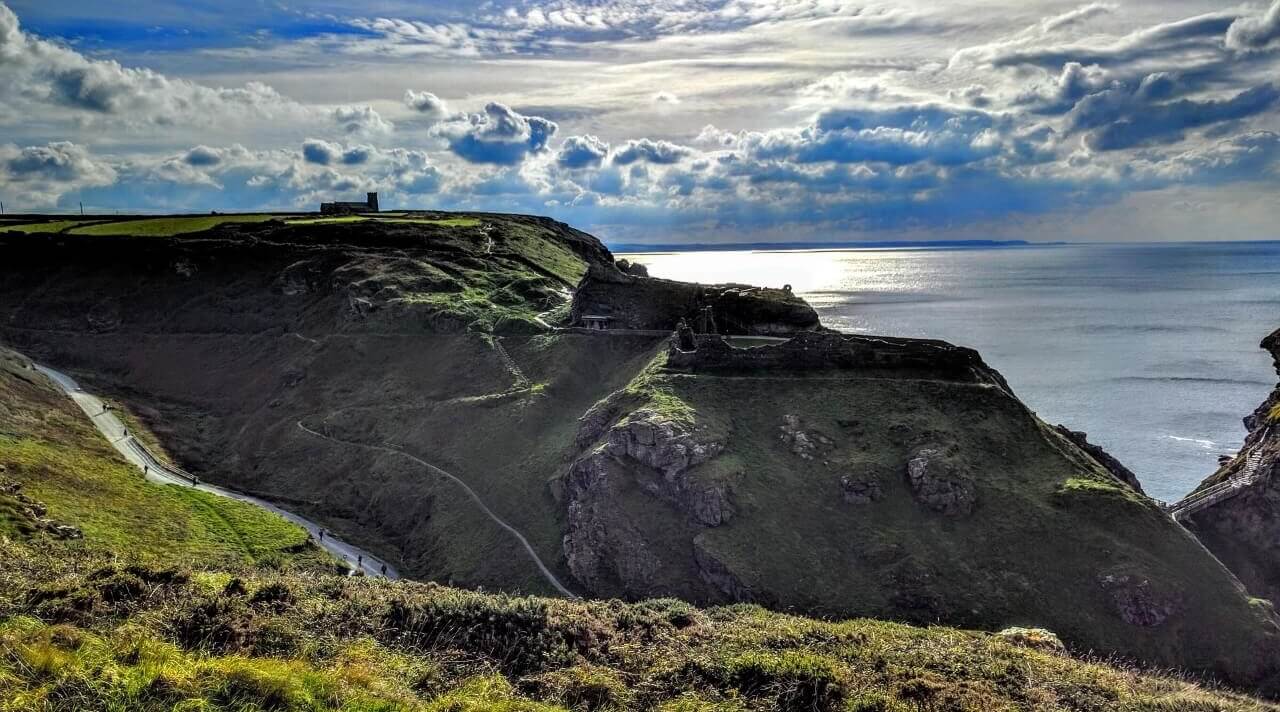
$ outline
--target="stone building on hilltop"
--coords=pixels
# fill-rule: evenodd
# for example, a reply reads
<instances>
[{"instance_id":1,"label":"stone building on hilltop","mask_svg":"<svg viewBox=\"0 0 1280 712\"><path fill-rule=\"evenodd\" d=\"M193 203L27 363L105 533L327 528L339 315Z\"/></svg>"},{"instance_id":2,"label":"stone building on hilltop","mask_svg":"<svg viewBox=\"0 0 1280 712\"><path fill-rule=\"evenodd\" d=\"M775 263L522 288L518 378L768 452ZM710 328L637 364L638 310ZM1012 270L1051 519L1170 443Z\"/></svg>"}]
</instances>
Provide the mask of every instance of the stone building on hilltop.
<instances>
[{"instance_id":1,"label":"stone building on hilltop","mask_svg":"<svg viewBox=\"0 0 1280 712\"><path fill-rule=\"evenodd\" d=\"M320 209L321 214L330 215L341 215L372 212L379 212L378 192L368 192L366 202L344 202L322 203Z\"/></svg>"}]
</instances>

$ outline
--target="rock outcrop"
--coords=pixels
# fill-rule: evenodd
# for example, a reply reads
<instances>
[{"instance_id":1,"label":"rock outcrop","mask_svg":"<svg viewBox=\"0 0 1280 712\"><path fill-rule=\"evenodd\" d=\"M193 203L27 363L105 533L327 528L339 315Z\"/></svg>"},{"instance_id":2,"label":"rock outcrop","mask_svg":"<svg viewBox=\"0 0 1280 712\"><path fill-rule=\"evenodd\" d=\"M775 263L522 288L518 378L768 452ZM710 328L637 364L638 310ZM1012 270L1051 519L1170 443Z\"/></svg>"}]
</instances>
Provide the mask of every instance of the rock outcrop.
<instances>
[{"instance_id":1,"label":"rock outcrop","mask_svg":"<svg viewBox=\"0 0 1280 712\"><path fill-rule=\"evenodd\" d=\"M699 335L695 350L682 349L673 341L668 352L667 364L671 368L700 373L759 371L797 372L855 370L896 376L982 383L1009 390L1007 384L999 373L985 364L976 351L941 341L843 334L834 332L804 332L778 343L739 348L720 336Z\"/></svg>"},{"instance_id":2,"label":"rock outcrop","mask_svg":"<svg viewBox=\"0 0 1280 712\"><path fill-rule=\"evenodd\" d=\"M660 279L624 272L612 265L594 265L578 287L574 296L572 315L575 324L585 315L611 317L611 328L647 330L672 330L684 318L699 331L730 334L779 336L822 329L817 314L803 299L784 289L770 289L745 285L705 285ZM698 323L706 307L710 307L715 328Z\"/></svg>"},{"instance_id":3,"label":"rock outcrop","mask_svg":"<svg viewBox=\"0 0 1280 712\"><path fill-rule=\"evenodd\" d=\"M10 524L16 531L26 534L42 532L57 539L79 539L83 537L82 531L77 527L54 520L48 516L48 510L45 504L25 494L21 483L4 478L4 468L0 465L0 513L9 514Z\"/></svg>"},{"instance_id":4,"label":"rock outcrop","mask_svg":"<svg viewBox=\"0 0 1280 712\"><path fill-rule=\"evenodd\" d=\"M945 448L933 444L916 449L906 464L907 479L916 501L937 513L949 516L961 516L971 514L977 500L972 480L950 456Z\"/></svg>"},{"instance_id":5,"label":"rock outcrop","mask_svg":"<svg viewBox=\"0 0 1280 712\"><path fill-rule=\"evenodd\" d=\"M1140 494L1144 492L1136 475L1119 461L1099 446L1088 441L1086 433L1072 430L1063 425L1056 425L1055 430L1095 459L1107 470L1118 479L1127 484Z\"/></svg>"},{"instance_id":6,"label":"rock outcrop","mask_svg":"<svg viewBox=\"0 0 1280 712\"><path fill-rule=\"evenodd\" d=\"M576 461L558 486L566 510L566 533L563 540L567 564L577 580L593 591L611 591L617 588L632 596L654 590L654 574L664 566L681 564L661 561L649 545L641 526L621 504L621 493L635 487L655 501L683 514L692 529L716 527L727 523L734 515L730 485L722 481L702 482L689 471L721 454L724 445L706 427L687 420L668 417L650 409L636 410L616 423L618 394L595 405L581 420L576 442L581 446L595 444L603 434L603 442Z\"/></svg>"},{"instance_id":7,"label":"rock outcrop","mask_svg":"<svg viewBox=\"0 0 1280 712\"><path fill-rule=\"evenodd\" d=\"M883 488L879 481L875 480L861 479L851 475L841 476L840 485L843 501L849 504L869 504L879 500L883 497Z\"/></svg>"},{"instance_id":8,"label":"rock outcrop","mask_svg":"<svg viewBox=\"0 0 1280 712\"><path fill-rule=\"evenodd\" d=\"M1148 628L1162 625L1171 617L1180 611L1180 604L1176 596L1158 593L1150 580L1126 574L1107 574L1099 577L1099 584L1110 596L1117 615L1126 623L1133 626Z\"/></svg>"},{"instance_id":9,"label":"rock outcrop","mask_svg":"<svg viewBox=\"0 0 1280 712\"><path fill-rule=\"evenodd\" d=\"M1191 515L1187 522L1190 529L1245 585L1252 595L1268 598L1274 604L1280 607L1280 476L1280 431L1280 384L1254 412L1243 419L1248 433L1240 453L1223 464L1201 487L1206 487L1239 474L1247 467L1250 454L1255 456L1258 481L1233 496ZM1280 374L1280 329L1263 339L1260 346L1272 355L1276 371Z\"/></svg>"}]
</instances>

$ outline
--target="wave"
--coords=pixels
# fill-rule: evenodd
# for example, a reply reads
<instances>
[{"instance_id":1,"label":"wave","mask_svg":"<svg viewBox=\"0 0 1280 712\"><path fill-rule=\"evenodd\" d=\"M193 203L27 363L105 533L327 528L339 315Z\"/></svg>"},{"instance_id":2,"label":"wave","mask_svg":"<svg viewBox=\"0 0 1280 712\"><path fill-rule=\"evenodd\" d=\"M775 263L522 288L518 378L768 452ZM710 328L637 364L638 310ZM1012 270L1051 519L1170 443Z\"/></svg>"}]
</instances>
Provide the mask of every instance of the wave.
<instances>
[{"instance_id":1,"label":"wave","mask_svg":"<svg viewBox=\"0 0 1280 712\"><path fill-rule=\"evenodd\" d=\"M1170 382L1191 383L1202 383L1216 385L1230 385L1272 387L1271 382L1255 379L1241 379L1217 377L1177 376L1121 376L1105 379L1110 382L1149 382L1166 383Z\"/></svg>"},{"instance_id":2,"label":"wave","mask_svg":"<svg viewBox=\"0 0 1280 712\"><path fill-rule=\"evenodd\" d=\"M1202 449L1209 450L1215 449L1219 446L1215 441L1207 439L1172 435L1164 435L1165 438L1177 441L1193 443L1199 445Z\"/></svg>"},{"instance_id":3,"label":"wave","mask_svg":"<svg viewBox=\"0 0 1280 712\"><path fill-rule=\"evenodd\" d=\"M1114 334L1121 333L1128 334L1161 333L1182 334L1207 332L1220 333L1225 333L1229 331L1223 327L1204 325L1131 325L1105 324L1082 324L1070 328L1077 332L1089 334Z\"/></svg>"}]
</instances>

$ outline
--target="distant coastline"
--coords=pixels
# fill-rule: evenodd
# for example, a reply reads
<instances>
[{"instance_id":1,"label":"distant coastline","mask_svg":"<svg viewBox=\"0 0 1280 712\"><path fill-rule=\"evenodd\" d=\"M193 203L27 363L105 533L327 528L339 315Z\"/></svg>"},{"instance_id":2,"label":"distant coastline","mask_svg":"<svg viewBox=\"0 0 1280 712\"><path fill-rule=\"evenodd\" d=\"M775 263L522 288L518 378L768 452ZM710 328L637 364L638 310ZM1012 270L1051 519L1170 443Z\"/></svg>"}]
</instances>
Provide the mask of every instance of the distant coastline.
<instances>
[{"instance_id":1,"label":"distant coastline","mask_svg":"<svg viewBox=\"0 0 1280 712\"><path fill-rule=\"evenodd\" d=\"M955 249L996 248L1060 245L1068 243L1060 242L1032 243L1025 240L931 240L927 241L887 240L883 241L807 242L704 243L611 243L606 241L606 246L613 252L624 253L731 251L830 250L880 248L918 248L927 249L950 248Z\"/></svg>"}]
</instances>

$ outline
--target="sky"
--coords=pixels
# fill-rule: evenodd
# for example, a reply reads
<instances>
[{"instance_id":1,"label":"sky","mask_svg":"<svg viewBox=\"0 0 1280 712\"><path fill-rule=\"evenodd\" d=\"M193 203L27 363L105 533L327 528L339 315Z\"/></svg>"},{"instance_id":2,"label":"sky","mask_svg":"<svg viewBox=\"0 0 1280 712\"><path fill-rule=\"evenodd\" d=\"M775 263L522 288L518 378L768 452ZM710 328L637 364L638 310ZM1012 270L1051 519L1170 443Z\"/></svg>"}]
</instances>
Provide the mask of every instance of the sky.
<instances>
[{"instance_id":1,"label":"sky","mask_svg":"<svg viewBox=\"0 0 1280 712\"><path fill-rule=\"evenodd\" d=\"M0 195L7 212L171 212L314 210L322 200L355 200L378 190L383 208L487 210L551 215L614 242L701 242L1004 239L1047 241L1280 239L1280 0L1227 5L1195 0L1084 3L1049 0L896 0L493 0L476 4L446 1L144 0L0 0Z\"/></svg>"}]
</instances>

